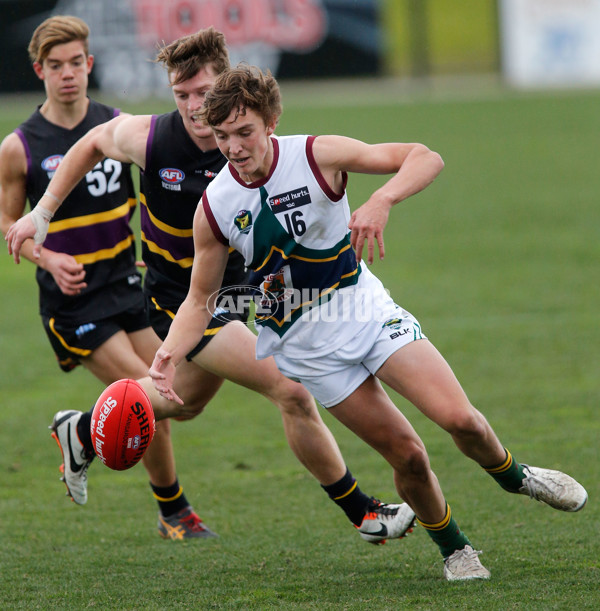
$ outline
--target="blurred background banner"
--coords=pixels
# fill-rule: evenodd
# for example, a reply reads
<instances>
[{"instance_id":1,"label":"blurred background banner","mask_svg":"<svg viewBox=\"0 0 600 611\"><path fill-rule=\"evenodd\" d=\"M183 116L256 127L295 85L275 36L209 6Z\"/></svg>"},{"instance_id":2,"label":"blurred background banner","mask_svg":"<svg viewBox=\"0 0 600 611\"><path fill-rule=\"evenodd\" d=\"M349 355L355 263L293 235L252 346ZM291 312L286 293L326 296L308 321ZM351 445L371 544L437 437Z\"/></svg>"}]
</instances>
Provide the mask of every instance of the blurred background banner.
<instances>
[{"instance_id":1,"label":"blurred background banner","mask_svg":"<svg viewBox=\"0 0 600 611\"><path fill-rule=\"evenodd\" d=\"M480 74L491 75L513 87L596 85L600 84L600 0L400 0L0 0L0 93L39 90L40 86L32 70L25 50L34 28L51 14L75 14L91 24L90 47L97 58L90 86L111 95L132 100L170 96L163 70L152 62L158 46L211 25L225 34L234 64L241 60L270 70L281 80L376 76L412 78L426 82L430 77Z\"/></svg>"},{"instance_id":2,"label":"blurred background banner","mask_svg":"<svg viewBox=\"0 0 600 611\"><path fill-rule=\"evenodd\" d=\"M549 86L596 85L600 83L600 0L501 0L501 25L504 75L509 83L519 86Z\"/></svg>"},{"instance_id":3,"label":"blurred background banner","mask_svg":"<svg viewBox=\"0 0 600 611\"><path fill-rule=\"evenodd\" d=\"M269 69L280 78L308 78L376 74L380 72L381 42L379 0L55 0L0 0L2 14L0 88L4 92L39 88L27 60L26 47L34 28L50 14L72 14L83 18L91 27L90 47L96 58L94 76L97 86L106 92L129 98L168 95L163 70L152 63L158 43L171 41L211 25L225 34L233 64L243 60Z\"/></svg>"}]
</instances>

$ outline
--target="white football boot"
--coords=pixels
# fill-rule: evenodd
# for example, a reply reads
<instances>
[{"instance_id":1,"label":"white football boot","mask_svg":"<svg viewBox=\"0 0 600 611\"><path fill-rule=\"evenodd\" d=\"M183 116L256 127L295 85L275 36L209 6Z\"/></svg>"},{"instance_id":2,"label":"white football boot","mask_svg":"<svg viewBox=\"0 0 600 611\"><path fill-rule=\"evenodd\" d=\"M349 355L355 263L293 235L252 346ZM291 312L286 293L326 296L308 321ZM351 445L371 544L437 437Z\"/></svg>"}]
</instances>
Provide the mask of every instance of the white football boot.
<instances>
[{"instance_id":1,"label":"white football boot","mask_svg":"<svg viewBox=\"0 0 600 611\"><path fill-rule=\"evenodd\" d=\"M470 545L466 545L463 549L457 550L451 555L444 560L444 576L447 581L461 581L479 579L490 579L490 573L481 563L478 557L481 552L473 549Z\"/></svg>"},{"instance_id":2,"label":"white football boot","mask_svg":"<svg viewBox=\"0 0 600 611\"><path fill-rule=\"evenodd\" d=\"M522 481L522 486L518 492L529 496L533 499L543 502L556 509L571 512L576 512L583 508L586 503L588 496L586 490L574 479L568 475L559 471L540 468L522 464L526 476Z\"/></svg>"},{"instance_id":3,"label":"white football boot","mask_svg":"<svg viewBox=\"0 0 600 611\"><path fill-rule=\"evenodd\" d=\"M412 531L415 521L415 514L407 503L397 504L390 504L382 503L376 499L371 499L366 513L360 526L357 527L362 538L366 541L373 544L383 544L388 539L402 538Z\"/></svg>"},{"instance_id":4,"label":"white football boot","mask_svg":"<svg viewBox=\"0 0 600 611\"><path fill-rule=\"evenodd\" d=\"M71 410L57 412L50 427L52 431L52 436L58 444L61 450L63 458L63 475L61 479L67 487L67 493L75 503L82 505L87 502L87 470L94 457L88 457L77 433L77 424L83 412Z\"/></svg>"}]
</instances>

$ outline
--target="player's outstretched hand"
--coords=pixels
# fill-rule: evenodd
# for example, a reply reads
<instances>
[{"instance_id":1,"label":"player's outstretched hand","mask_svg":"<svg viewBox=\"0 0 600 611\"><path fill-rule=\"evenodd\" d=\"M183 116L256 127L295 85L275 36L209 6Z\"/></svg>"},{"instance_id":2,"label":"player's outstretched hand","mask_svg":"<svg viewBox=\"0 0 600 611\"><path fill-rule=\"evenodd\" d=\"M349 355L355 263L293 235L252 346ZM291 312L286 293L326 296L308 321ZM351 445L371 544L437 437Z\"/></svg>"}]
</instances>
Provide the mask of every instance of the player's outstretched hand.
<instances>
[{"instance_id":1,"label":"player's outstretched hand","mask_svg":"<svg viewBox=\"0 0 600 611\"><path fill-rule=\"evenodd\" d=\"M6 233L5 238L8 248L8 253L13 256L15 263L20 263L20 253L21 247L24 241L29 238L33 238L36 232L35 227L30 218L30 213L28 213L13 224ZM41 245L34 245L34 256L39 258L41 251Z\"/></svg>"},{"instance_id":2,"label":"player's outstretched hand","mask_svg":"<svg viewBox=\"0 0 600 611\"><path fill-rule=\"evenodd\" d=\"M11 226L7 232L5 239L8 244L8 252L13 255L16 264L20 263L20 253L23 242L29 238L34 238L33 256L38 259L41 254L42 245L45 240L53 213L43 207L38 205L29 213L22 217Z\"/></svg>"},{"instance_id":3,"label":"player's outstretched hand","mask_svg":"<svg viewBox=\"0 0 600 611\"><path fill-rule=\"evenodd\" d=\"M149 371L149 375L152 379L153 385L160 395L183 406L183 401L175 392L173 388L173 384L175 376L175 366L172 361L172 355L162 348L158 348L152 366Z\"/></svg>"},{"instance_id":4,"label":"player's outstretched hand","mask_svg":"<svg viewBox=\"0 0 600 611\"><path fill-rule=\"evenodd\" d=\"M377 242L380 259L383 259L385 255L383 232L389 217L389 207L369 200L355 211L352 215L348 226L351 231L351 244L355 251L358 263L362 260L363 249L366 241L367 245L367 263L372 265L374 258L375 242Z\"/></svg>"}]
</instances>

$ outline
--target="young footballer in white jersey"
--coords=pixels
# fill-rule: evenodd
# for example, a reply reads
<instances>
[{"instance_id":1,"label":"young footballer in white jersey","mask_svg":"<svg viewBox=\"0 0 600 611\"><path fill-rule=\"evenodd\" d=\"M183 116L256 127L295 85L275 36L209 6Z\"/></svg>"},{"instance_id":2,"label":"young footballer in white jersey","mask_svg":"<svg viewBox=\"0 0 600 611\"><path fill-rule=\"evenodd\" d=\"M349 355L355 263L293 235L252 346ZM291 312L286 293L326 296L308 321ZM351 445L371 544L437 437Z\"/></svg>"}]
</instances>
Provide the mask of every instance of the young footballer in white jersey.
<instances>
[{"instance_id":1,"label":"young footballer in white jersey","mask_svg":"<svg viewBox=\"0 0 600 611\"><path fill-rule=\"evenodd\" d=\"M519 464L503 446L483 415L472 406L447 363L423 334L416 319L392 301L379 281L360 260L364 245L372 263L376 241L382 258L384 254L383 232L392 206L427 187L444 167L440 156L421 144L390 143L371 145L341 136L307 136L273 137L281 111L279 88L273 76L244 65L219 75L203 106L203 118L213 128L219 148L230 161L205 192L194 221L195 255L190 289L150 370L156 389L169 399L178 399L173 387L175 367L201 336L211 317L230 245L243 254L247 265L257 273L253 284L260 285L257 357L273 355L280 370L289 378L301 381L326 409L380 453L392 466L398 494L408 503L442 554L446 580L488 579L490 575L466 536L459 528L430 465L424 443L385 392L380 381L387 383L446 431L464 454L484 468L506 491L530 496L563 511L579 511L588 499L585 489L567 474ZM393 175L351 215L345 193L348 172Z\"/></svg>"}]
</instances>

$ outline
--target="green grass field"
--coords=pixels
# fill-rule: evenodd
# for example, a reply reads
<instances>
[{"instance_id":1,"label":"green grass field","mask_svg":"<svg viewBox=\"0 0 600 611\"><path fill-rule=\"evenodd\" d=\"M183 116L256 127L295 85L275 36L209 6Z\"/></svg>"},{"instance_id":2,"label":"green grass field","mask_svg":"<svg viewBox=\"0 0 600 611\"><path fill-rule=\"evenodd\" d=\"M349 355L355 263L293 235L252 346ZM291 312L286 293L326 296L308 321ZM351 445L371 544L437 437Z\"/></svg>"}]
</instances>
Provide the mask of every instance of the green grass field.
<instances>
[{"instance_id":1,"label":"green grass field","mask_svg":"<svg viewBox=\"0 0 600 611\"><path fill-rule=\"evenodd\" d=\"M378 547L367 545L294 458L286 444L276 409L259 397L227 383L201 418L172 425L180 479L196 509L221 538L205 542L177 543L160 540L155 529L156 510L142 466L117 474L95 462L90 469L89 504L80 508L66 499L58 468L60 454L47 429L56 410L90 408L103 387L82 369L64 375L57 367L37 315L37 294L31 264L14 265L3 247L0 262L0 534L0 608L5 609L455 609L597 609L600 572L598 536L600 481L598 412L600 357L599 207L600 181L598 154L600 92L508 94L492 87L481 94L476 89L380 95L373 83L370 104L356 92L329 101L314 87L284 89L285 110L279 133L343 133L367 140L422 141L443 155L447 168L430 188L396 208L386 234L387 258L372 267L399 302L418 317L425 332L449 360L474 404L481 409L519 461L569 471L589 489L589 504L580 514L563 514L520 496L506 495L475 465L462 456L446 434L397 396L397 406L409 417L427 445L433 465L455 515L493 574L490 582L450 584L443 580L440 554L421 528L406 539ZM379 456L325 414L351 469L365 491L388 501L396 499L390 470ZM0 99L0 136L4 136L32 111L33 100ZM381 179L353 176L348 189L356 207ZM126 110L164 111L164 103Z\"/></svg>"}]
</instances>

